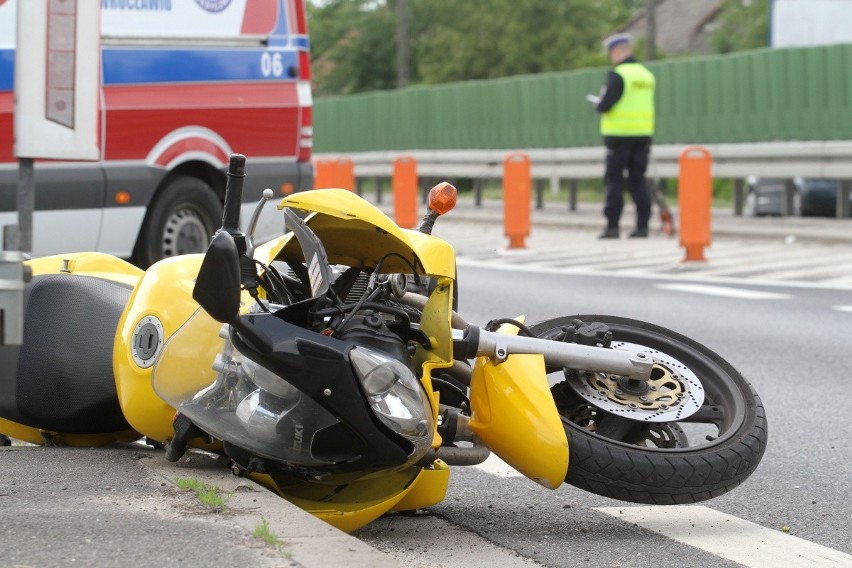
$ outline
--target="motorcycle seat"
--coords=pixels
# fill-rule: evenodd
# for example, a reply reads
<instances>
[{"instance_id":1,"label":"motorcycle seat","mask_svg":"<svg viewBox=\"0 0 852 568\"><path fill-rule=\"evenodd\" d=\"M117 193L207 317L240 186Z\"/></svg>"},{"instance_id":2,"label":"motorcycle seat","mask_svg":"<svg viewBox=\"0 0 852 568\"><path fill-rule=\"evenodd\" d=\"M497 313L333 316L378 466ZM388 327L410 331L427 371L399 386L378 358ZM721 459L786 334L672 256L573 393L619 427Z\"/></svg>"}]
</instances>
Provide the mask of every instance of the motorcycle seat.
<instances>
[{"instance_id":1,"label":"motorcycle seat","mask_svg":"<svg viewBox=\"0 0 852 568\"><path fill-rule=\"evenodd\" d=\"M21 347L4 346L0 355L2 369L18 369L15 373L6 372L0 375L0 415L22 424L46 430L72 434L92 434L118 432L132 429L123 417L117 395L112 362L114 336L122 313L133 289L123 284L89 276L70 274L49 274L34 277L25 290L24 323L24 341Z\"/></svg>"}]
</instances>

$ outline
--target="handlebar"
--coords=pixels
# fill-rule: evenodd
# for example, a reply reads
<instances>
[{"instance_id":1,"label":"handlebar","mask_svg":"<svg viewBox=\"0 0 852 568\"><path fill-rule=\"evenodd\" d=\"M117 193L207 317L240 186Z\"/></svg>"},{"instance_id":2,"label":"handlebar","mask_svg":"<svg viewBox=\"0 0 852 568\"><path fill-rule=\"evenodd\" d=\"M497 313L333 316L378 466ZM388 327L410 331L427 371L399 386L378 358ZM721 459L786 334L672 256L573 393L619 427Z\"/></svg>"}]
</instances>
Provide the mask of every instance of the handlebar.
<instances>
[{"instance_id":1,"label":"handlebar","mask_svg":"<svg viewBox=\"0 0 852 568\"><path fill-rule=\"evenodd\" d=\"M223 219L222 230L232 234L239 233L239 222L242 199L243 186L245 178L245 169L246 157L241 154L231 154L228 168L224 204Z\"/></svg>"}]
</instances>

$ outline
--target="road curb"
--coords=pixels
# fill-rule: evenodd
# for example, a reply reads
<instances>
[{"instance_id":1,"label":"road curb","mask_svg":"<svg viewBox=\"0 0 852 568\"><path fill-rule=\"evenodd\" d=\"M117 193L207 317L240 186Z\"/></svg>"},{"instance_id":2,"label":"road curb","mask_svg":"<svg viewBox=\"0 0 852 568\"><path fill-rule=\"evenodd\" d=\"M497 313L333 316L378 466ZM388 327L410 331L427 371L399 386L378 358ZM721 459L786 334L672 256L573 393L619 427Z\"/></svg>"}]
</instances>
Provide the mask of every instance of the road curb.
<instances>
[{"instance_id":1,"label":"road curb","mask_svg":"<svg viewBox=\"0 0 852 568\"><path fill-rule=\"evenodd\" d=\"M269 530L282 542L278 553L292 565L307 568L326 568L330 566L345 566L398 567L397 563L384 553L318 519L249 479L234 476L211 457L200 453L190 453L176 463L168 462L161 452L139 460L142 465L175 487L177 479L192 478L218 488L223 492L231 495L227 503L229 519L251 534L265 520Z\"/></svg>"}]
</instances>

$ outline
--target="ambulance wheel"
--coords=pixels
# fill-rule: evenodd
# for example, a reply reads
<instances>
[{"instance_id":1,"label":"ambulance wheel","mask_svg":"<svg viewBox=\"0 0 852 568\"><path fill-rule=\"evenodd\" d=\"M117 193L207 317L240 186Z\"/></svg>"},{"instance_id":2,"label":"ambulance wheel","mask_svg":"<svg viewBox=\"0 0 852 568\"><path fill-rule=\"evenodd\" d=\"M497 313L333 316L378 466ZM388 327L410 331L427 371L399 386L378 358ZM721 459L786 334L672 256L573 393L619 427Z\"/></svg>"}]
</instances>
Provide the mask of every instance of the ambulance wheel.
<instances>
[{"instance_id":1,"label":"ambulance wheel","mask_svg":"<svg viewBox=\"0 0 852 568\"><path fill-rule=\"evenodd\" d=\"M164 258L179 255L205 252L213 234L221 224L223 208L218 198L210 186L197 178L184 176L171 179L163 186L149 207L137 244L134 259L137 265L144 268Z\"/></svg>"}]
</instances>

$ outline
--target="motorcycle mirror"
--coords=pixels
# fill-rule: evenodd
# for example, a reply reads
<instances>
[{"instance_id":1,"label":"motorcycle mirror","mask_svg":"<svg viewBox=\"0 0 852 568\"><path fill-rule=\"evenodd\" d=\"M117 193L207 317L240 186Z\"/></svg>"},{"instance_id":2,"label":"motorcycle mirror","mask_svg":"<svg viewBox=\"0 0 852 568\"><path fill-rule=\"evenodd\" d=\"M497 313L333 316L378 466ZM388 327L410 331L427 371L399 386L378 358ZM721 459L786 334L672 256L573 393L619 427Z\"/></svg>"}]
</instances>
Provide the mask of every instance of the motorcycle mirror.
<instances>
[{"instance_id":1,"label":"motorcycle mirror","mask_svg":"<svg viewBox=\"0 0 852 568\"><path fill-rule=\"evenodd\" d=\"M428 208L440 215L447 213L455 207L457 199L457 189L451 184L447 182L441 182L433 187L429 192L428 201Z\"/></svg>"},{"instance_id":2,"label":"motorcycle mirror","mask_svg":"<svg viewBox=\"0 0 852 568\"><path fill-rule=\"evenodd\" d=\"M216 320L223 323L227 323L235 319L239 312L241 282L240 277L239 254L236 244L232 235L225 231L221 231L216 234L208 247L200 268L193 290L192 296L207 313Z\"/></svg>"}]
</instances>

